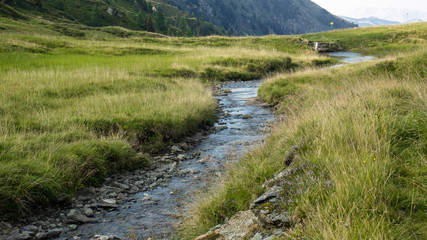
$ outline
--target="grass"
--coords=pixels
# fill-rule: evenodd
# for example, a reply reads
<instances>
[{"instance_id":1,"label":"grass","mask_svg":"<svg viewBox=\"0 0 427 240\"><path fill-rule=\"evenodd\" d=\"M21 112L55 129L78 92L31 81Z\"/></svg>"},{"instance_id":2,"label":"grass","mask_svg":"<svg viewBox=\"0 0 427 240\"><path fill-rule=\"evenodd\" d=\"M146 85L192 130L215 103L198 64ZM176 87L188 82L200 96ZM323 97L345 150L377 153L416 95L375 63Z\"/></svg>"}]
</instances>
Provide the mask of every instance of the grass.
<instances>
[{"instance_id":1,"label":"grass","mask_svg":"<svg viewBox=\"0 0 427 240\"><path fill-rule=\"evenodd\" d=\"M331 61L330 59L312 54L295 36L285 37L234 38L222 37L192 38L172 38L156 34L134 31L116 27L93 28L69 23L56 23L40 18L21 20L0 18L0 112L0 219L13 219L30 211L35 206L54 204L63 199L70 199L75 191L86 186L99 184L105 176L125 170L130 170L148 165L151 161L144 153L157 153L201 129L212 125L215 119L216 103L212 97L210 84L216 81L257 79L278 72L288 72L303 67L316 65L312 61Z\"/></svg>"},{"instance_id":2,"label":"grass","mask_svg":"<svg viewBox=\"0 0 427 240\"><path fill-rule=\"evenodd\" d=\"M425 23L417 23L415 24L386 26L376 27L368 27L356 29L340 30L332 31L324 33L308 34L302 35L303 39L308 39L312 41L324 41L328 42L335 41L339 43L344 49L352 49L367 55L374 55L380 57L393 56L398 55L402 52L415 52L423 49L426 42L426 35L427 27Z\"/></svg>"},{"instance_id":3,"label":"grass","mask_svg":"<svg viewBox=\"0 0 427 240\"><path fill-rule=\"evenodd\" d=\"M202 234L239 211L248 209L250 202L263 192L262 184L287 166L284 160L295 150L294 160L288 168L301 178L292 177L283 179L285 190L283 194L283 209L293 215L293 226L286 231L287 239L423 239L426 234L426 190L427 114L426 77L427 49L425 45L425 24L367 29L337 31L306 36L311 38L339 40L348 43L349 48L364 46L367 52L378 52L380 57L390 45L384 44L380 52L375 51L385 35L396 35L408 28L418 31L416 37L423 39L407 48L407 40L396 41L397 51L387 54L387 59L338 68L320 70L308 69L290 74L279 74L268 79L259 89L259 96L275 107L279 114L285 114L286 118L276 126L265 145L249 153L230 169L217 187L199 195L181 229L182 239L190 239ZM383 37L363 33L372 31ZM357 35L357 40L350 40Z\"/></svg>"}]
</instances>

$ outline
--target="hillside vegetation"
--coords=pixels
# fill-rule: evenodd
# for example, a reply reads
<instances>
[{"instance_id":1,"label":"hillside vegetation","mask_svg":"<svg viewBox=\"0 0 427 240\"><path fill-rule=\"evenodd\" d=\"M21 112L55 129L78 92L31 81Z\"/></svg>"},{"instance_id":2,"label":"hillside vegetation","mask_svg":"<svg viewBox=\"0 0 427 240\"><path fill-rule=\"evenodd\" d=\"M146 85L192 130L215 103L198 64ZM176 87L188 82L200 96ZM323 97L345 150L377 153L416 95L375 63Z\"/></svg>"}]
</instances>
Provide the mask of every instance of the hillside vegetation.
<instances>
[{"instance_id":1,"label":"hillside vegetation","mask_svg":"<svg viewBox=\"0 0 427 240\"><path fill-rule=\"evenodd\" d=\"M250 80L267 76L275 72L290 71L307 66L330 63L331 59L313 54L296 36L284 37L234 38L222 37L192 38L172 38L153 33L128 30L120 27L89 27L73 23L60 23L38 18L23 20L0 17L0 155L0 218L16 217L37 205L50 204L68 198L77 190L87 186L100 183L104 177L116 172L146 166L151 161L145 153L155 153L163 151L169 145L212 125L215 120L216 104L212 97L211 82L227 80Z\"/></svg>"},{"instance_id":2,"label":"hillside vegetation","mask_svg":"<svg viewBox=\"0 0 427 240\"><path fill-rule=\"evenodd\" d=\"M424 239L426 235L426 200L427 106L427 23L400 26L368 28L304 35L307 40L336 40L349 49L361 50L385 58L343 67L317 70L308 68L291 74L283 73L267 79L259 89L259 96L276 108L277 114L284 114L284 120L278 123L265 145L249 153L236 164L221 181L219 186L199 196L197 204L191 208L191 214L182 226L182 237L186 239L202 234L239 211L248 209L250 203L264 191L262 185L285 167L296 174L281 180L284 187L282 195L282 211L291 212L292 224L279 239Z\"/></svg>"},{"instance_id":3,"label":"hillside vegetation","mask_svg":"<svg viewBox=\"0 0 427 240\"><path fill-rule=\"evenodd\" d=\"M266 1L256 0L132 0L5 0L0 3L0 16L24 20L36 17L40 17L58 22L65 22L82 24L95 27L104 26L118 26L134 30L144 30L172 36L198 36L221 35L238 35L297 34L326 31L331 29L330 23L334 22L334 29L357 27L354 24L335 16L308 0L272 0Z\"/></svg>"},{"instance_id":4,"label":"hillside vegetation","mask_svg":"<svg viewBox=\"0 0 427 240\"><path fill-rule=\"evenodd\" d=\"M5 0L0 5L0 16L23 20L28 20L34 18L41 18L48 19L57 23L72 23L95 27L119 26L125 28L135 30L144 30L172 36L193 36L224 35L225 31L186 12L182 11L162 0L97 0L93 1L81 0L40 0L36 1L32 0ZM58 26L56 30L70 36L82 37L75 32L68 32Z\"/></svg>"}]
</instances>

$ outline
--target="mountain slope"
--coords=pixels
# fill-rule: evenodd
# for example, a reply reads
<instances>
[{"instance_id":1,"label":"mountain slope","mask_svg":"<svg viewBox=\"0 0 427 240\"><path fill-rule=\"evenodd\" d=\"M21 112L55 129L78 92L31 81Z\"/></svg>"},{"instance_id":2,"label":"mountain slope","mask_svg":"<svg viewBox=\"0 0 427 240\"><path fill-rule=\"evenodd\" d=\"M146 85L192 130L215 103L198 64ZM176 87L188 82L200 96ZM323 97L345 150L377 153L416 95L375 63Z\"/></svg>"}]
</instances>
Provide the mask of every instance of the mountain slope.
<instances>
[{"instance_id":1,"label":"mountain slope","mask_svg":"<svg viewBox=\"0 0 427 240\"><path fill-rule=\"evenodd\" d=\"M363 18L354 18L342 16L339 16L342 18L348 21L358 25L360 27L376 26L393 25L397 25L402 23L396 21L392 21L381 19L375 17Z\"/></svg>"},{"instance_id":2,"label":"mountain slope","mask_svg":"<svg viewBox=\"0 0 427 240\"><path fill-rule=\"evenodd\" d=\"M119 26L135 30L145 30L173 36L198 36L231 34L240 35L295 34L326 31L331 29L330 23L334 22L333 29L356 27L357 26L331 14L309 0L113 0L4 0L0 5L0 16L8 17L25 16L39 16L56 22L67 21L93 26Z\"/></svg>"},{"instance_id":3,"label":"mountain slope","mask_svg":"<svg viewBox=\"0 0 427 240\"><path fill-rule=\"evenodd\" d=\"M57 22L74 22L91 26L119 26L134 30L146 30L174 36L180 36L185 35L189 36L200 35L224 35L225 31L206 22L204 22L175 7L168 4L166 0L151 0L147 1L143 0L94 0L90 1L86 0L4 0L0 5L0 16L25 19L29 17L42 17ZM147 25L149 17L154 29L148 29ZM164 25L159 22L164 20ZM162 18L159 13L164 16Z\"/></svg>"},{"instance_id":4,"label":"mountain slope","mask_svg":"<svg viewBox=\"0 0 427 240\"><path fill-rule=\"evenodd\" d=\"M171 0L170 3L178 8L191 13L229 31L234 34L241 35L289 34L295 34L326 31L331 29L330 22L334 22L334 28L349 28L357 26L331 14L314 3L309 0Z\"/></svg>"}]
</instances>

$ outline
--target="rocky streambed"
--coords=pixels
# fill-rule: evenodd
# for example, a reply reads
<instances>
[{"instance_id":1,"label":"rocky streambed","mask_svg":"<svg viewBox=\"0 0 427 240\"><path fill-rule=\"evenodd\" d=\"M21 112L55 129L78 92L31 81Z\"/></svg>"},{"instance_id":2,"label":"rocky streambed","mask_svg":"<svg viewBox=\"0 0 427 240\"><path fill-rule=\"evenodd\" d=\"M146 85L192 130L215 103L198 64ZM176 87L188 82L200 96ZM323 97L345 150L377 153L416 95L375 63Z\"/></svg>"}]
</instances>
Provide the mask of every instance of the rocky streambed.
<instances>
[{"instance_id":1,"label":"rocky streambed","mask_svg":"<svg viewBox=\"0 0 427 240\"><path fill-rule=\"evenodd\" d=\"M169 153L153 157L154 164L149 168L114 176L105 180L101 187L90 187L82 190L73 198L71 206L46 210L38 215L22 219L16 224L0 223L0 239L148 239L170 239L174 237L174 226L185 213L184 206L193 200L193 193L209 185L209 182L222 174L225 163L236 161L244 154L245 150L261 143L268 131L268 125L273 121L273 113L260 102L256 101L257 91L262 81L235 82L224 84L217 97L221 110L219 120L212 129L202 132L171 147Z\"/></svg>"}]
</instances>

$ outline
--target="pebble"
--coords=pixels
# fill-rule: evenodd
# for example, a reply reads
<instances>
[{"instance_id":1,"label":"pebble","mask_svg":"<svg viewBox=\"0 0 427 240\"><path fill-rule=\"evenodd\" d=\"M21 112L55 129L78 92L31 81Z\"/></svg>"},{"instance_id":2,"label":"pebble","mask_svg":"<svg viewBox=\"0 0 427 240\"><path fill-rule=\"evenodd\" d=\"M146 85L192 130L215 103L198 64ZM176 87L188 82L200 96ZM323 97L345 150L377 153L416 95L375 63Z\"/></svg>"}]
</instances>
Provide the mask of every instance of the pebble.
<instances>
[{"instance_id":1,"label":"pebble","mask_svg":"<svg viewBox=\"0 0 427 240\"><path fill-rule=\"evenodd\" d=\"M98 202L98 207L110 209L111 208L118 208L117 201L113 199L103 199Z\"/></svg>"},{"instance_id":2,"label":"pebble","mask_svg":"<svg viewBox=\"0 0 427 240\"><path fill-rule=\"evenodd\" d=\"M185 155L184 154L180 154L177 156L177 160L180 161L186 160L185 159Z\"/></svg>"},{"instance_id":3,"label":"pebble","mask_svg":"<svg viewBox=\"0 0 427 240\"><path fill-rule=\"evenodd\" d=\"M177 146L175 145L171 147L171 150L174 152L183 152L183 150Z\"/></svg>"},{"instance_id":4,"label":"pebble","mask_svg":"<svg viewBox=\"0 0 427 240\"><path fill-rule=\"evenodd\" d=\"M90 207L86 207L85 209L84 207L84 214L88 217L93 217L94 216L94 212Z\"/></svg>"},{"instance_id":5,"label":"pebble","mask_svg":"<svg viewBox=\"0 0 427 240\"><path fill-rule=\"evenodd\" d=\"M32 232L38 231L38 227L34 225L28 225L26 226L25 226L21 229L24 231L34 231Z\"/></svg>"},{"instance_id":6,"label":"pebble","mask_svg":"<svg viewBox=\"0 0 427 240\"><path fill-rule=\"evenodd\" d=\"M171 173L175 168L177 164L175 161L174 163L172 163L169 167L168 173Z\"/></svg>"},{"instance_id":7,"label":"pebble","mask_svg":"<svg viewBox=\"0 0 427 240\"><path fill-rule=\"evenodd\" d=\"M77 230L78 226L79 225L74 224L70 224L69 227L70 230L72 231Z\"/></svg>"},{"instance_id":8,"label":"pebble","mask_svg":"<svg viewBox=\"0 0 427 240\"><path fill-rule=\"evenodd\" d=\"M117 187L123 190L128 190L129 188L129 186L128 185L117 182L113 182L113 186Z\"/></svg>"}]
</instances>

